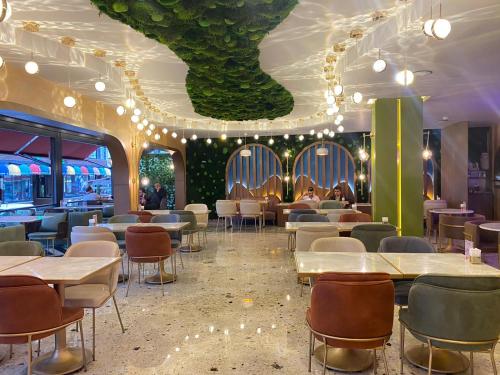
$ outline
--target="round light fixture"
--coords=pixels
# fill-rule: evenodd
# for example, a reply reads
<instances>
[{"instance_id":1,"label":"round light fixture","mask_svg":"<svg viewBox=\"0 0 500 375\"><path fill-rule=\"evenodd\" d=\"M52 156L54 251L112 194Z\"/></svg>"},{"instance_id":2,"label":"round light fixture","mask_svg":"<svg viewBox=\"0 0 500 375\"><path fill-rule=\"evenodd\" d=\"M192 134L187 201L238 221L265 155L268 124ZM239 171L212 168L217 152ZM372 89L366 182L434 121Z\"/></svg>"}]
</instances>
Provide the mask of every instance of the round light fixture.
<instances>
[{"instance_id":1,"label":"round light fixture","mask_svg":"<svg viewBox=\"0 0 500 375\"><path fill-rule=\"evenodd\" d=\"M142 122L146 127L149 123L150 122L146 119L143 119ZM152 125L153 126L155 125L151 124L150 127Z\"/></svg>"},{"instance_id":2,"label":"round light fixture","mask_svg":"<svg viewBox=\"0 0 500 375\"><path fill-rule=\"evenodd\" d=\"M243 157L250 157L252 154L250 149L245 148L240 151L240 156Z\"/></svg>"},{"instance_id":3,"label":"round light fixture","mask_svg":"<svg viewBox=\"0 0 500 375\"><path fill-rule=\"evenodd\" d=\"M116 109L117 114L120 116L124 115L126 111L124 107L121 105L119 105Z\"/></svg>"},{"instance_id":4,"label":"round light fixture","mask_svg":"<svg viewBox=\"0 0 500 375\"><path fill-rule=\"evenodd\" d=\"M287 174L284 178L285 183L286 182L289 182L290 178L289 174L288 176Z\"/></svg>"},{"instance_id":5,"label":"round light fixture","mask_svg":"<svg viewBox=\"0 0 500 375\"><path fill-rule=\"evenodd\" d=\"M333 138L335 136L335 132L334 131L330 131L328 135L329 135L330 138Z\"/></svg>"},{"instance_id":6,"label":"round light fixture","mask_svg":"<svg viewBox=\"0 0 500 375\"><path fill-rule=\"evenodd\" d=\"M76 104L76 99L72 96L66 96L64 99L64 105L69 108L73 108Z\"/></svg>"},{"instance_id":7,"label":"round light fixture","mask_svg":"<svg viewBox=\"0 0 500 375\"><path fill-rule=\"evenodd\" d=\"M358 179L361 181L365 181L366 179L366 175L364 173L360 173L362 174L359 174Z\"/></svg>"},{"instance_id":8,"label":"round light fixture","mask_svg":"<svg viewBox=\"0 0 500 375\"><path fill-rule=\"evenodd\" d=\"M182 139L181 137L181 142L182 144L186 144L187 142L187 140L184 136Z\"/></svg>"},{"instance_id":9,"label":"round light fixture","mask_svg":"<svg viewBox=\"0 0 500 375\"><path fill-rule=\"evenodd\" d=\"M422 152L422 156L424 160L428 160L432 158L432 151L427 148Z\"/></svg>"},{"instance_id":10,"label":"round light fixture","mask_svg":"<svg viewBox=\"0 0 500 375\"><path fill-rule=\"evenodd\" d=\"M135 108L133 111L134 114L138 116L139 116L143 113L142 112L139 108Z\"/></svg>"},{"instance_id":11,"label":"round light fixture","mask_svg":"<svg viewBox=\"0 0 500 375\"><path fill-rule=\"evenodd\" d=\"M395 79L398 84L405 86L411 85L414 81L414 75L412 71L406 69L399 72L395 75Z\"/></svg>"},{"instance_id":12,"label":"round light fixture","mask_svg":"<svg viewBox=\"0 0 500 375\"><path fill-rule=\"evenodd\" d=\"M212 139L211 138L207 138L206 141L207 144L212 144Z\"/></svg>"},{"instance_id":13,"label":"round light fixture","mask_svg":"<svg viewBox=\"0 0 500 375\"><path fill-rule=\"evenodd\" d=\"M135 123L138 123L139 121L139 116L135 115L132 115L131 117L131 121Z\"/></svg>"},{"instance_id":14,"label":"round light fixture","mask_svg":"<svg viewBox=\"0 0 500 375\"><path fill-rule=\"evenodd\" d=\"M2 6L0 14L0 22L7 22L11 17L12 13L12 9L10 3L7 1L3 1L2 4Z\"/></svg>"},{"instance_id":15,"label":"round light fixture","mask_svg":"<svg viewBox=\"0 0 500 375\"><path fill-rule=\"evenodd\" d=\"M342 95L343 91L344 90L343 85L339 84L336 84L334 87L333 91L335 96L339 96Z\"/></svg>"},{"instance_id":16,"label":"round light fixture","mask_svg":"<svg viewBox=\"0 0 500 375\"><path fill-rule=\"evenodd\" d=\"M450 34L451 30L451 25L449 21L445 19L439 18L439 19L435 20L433 24L432 25L432 35L437 39L442 40L444 39Z\"/></svg>"},{"instance_id":17,"label":"round light fixture","mask_svg":"<svg viewBox=\"0 0 500 375\"><path fill-rule=\"evenodd\" d=\"M332 96L328 96L326 101L328 105L329 104L334 104L335 102L335 98Z\"/></svg>"},{"instance_id":18,"label":"round light fixture","mask_svg":"<svg viewBox=\"0 0 500 375\"><path fill-rule=\"evenodd\" d=\"M4 66L5 62L3 58L0 56L0 69Z\"/></svg>"},{"instance_id":19,"label":"round light fixture","mask_svg":"<svg viewBox=\"0 0 500 375\"><path fill-rule=\"evenodd\" d=\"M221 133L221 140L225 141L227 138L227 134L223 133L222 135Z\"/></svg>"},{"instance_id":20,"label":"round light fixture","mask_svg":"<svg viewBox=\"0 0 500 375\"><path fill-rule=\"evenodd\" d=\"M160 134L156 133L154 136L155 141L156 140L160 140L161 136L160 138Z\"/></svg>"},{"instance_id":21,"label":"round light fixture","mask_svg":"<svg viewBox=\"0 0 500 375\"><path fill-rule=\"evenodd\" d=\"M322 139L323 137L323 133L322 132L318 132L317 135L317 137L318 139Z\"/></svg>"},{"instance_id":22,"label":"round light fixture","mask_svg":"<svg viewBox=\"0 0 500 375\"><path fill-rule=\"evenodd\" d=\"M133 108L135 107L135 103L134 99L130 98L125 101L125 106L128 108Z\"/></svg>"},{"instance_id":23,"label":"round light fixture","mask_svg":"<svg viewBox=\"0 0 500 375\"><path fill-rule=\"evenodd\" d=\"M259 139L259 135L257 134L255 134L254 137L255 140L258 140Z\"/></svg>"},{"instance_id":24,"label":"round light fixture","mask_svg":"<svg viewBox=\"0 0 500 375\"><path fill-rule=\"evenodd\" d=\"M154 124L149 124L149 129L154 130L156 127ZM146 127L147 123L144 122L144 120L142 123L143 123Z\"/></svg>"},{"instance_id":25,"label":"round light fixture","mask_svg":"<svg viewBox=\"0 0 500 375\"><path fill-rule=\"evenodd\" d=\"M173 139L177 138L178 134L174 131L173 133L172 131L172 138L175 138Z\"/></svg>"},{"instance_id":26,"label":"round light fixture","mask_svg":"<svg viewBox=\"0 0 500 375\"><path fill-rule=\"evenodd\" d=\"M163 128L162 129L162 133L166 135L168 133L168 129L165 127Z\"/></svg>"},{"instance_id":27,"label":"round light fixture","mask_svg":"<svg viewBox=\"0 0 500 375\"><path fill-rule=\"evenodd\" d=\"M337 132L342 133L343 133L345 129L344 130L344 126L340 125L337 127Z\"/></svg>"},{"instance_id":28,"label":"round light fixture","mask_svg":"<svg viewBox=\"0 0 500 375\"><path fill-rule=\"evenodd\" d=\"M433 37L432 28L433 28L433 24L435 20L431 19L425 21L422 28L424 35L425 35L429 37Z\"/></svg>"},{"instance_id":29,"label":"round light fixture","mask_svg":"<svg viewBox=\"0 0 500 375\"><path fill-rule=\"evenodd\" d=\"M29 74L33 75L39 72L39 68L38 64L34 61L28 61L25 65L25 71Z\"/></svg>"},{"instance_id":30,"label":"round light fixture","mask_svg":"<svg viewBox=\"0 0 500 375\"><path fill-rule=\"evenodd\" d=\"M316 155L319 156L327 156L328 154L328 148L327 148L323 146L321 147L316 150ZM317 133L320 134L322 133Z\"/></svg>"},{"instance_id":31,"label":"round light fixture","mask_svg":"<svg viewBox=\"0 0 500 375\"><path fill-rule=\"evenodd\" d=\"M304 135L300 134L298 138L300 140L298 141L303 141L304 139Z\"/></svg>"},{"instance_id":32,"label":"round light fixture","mask_svg":"<svg viewBox=\"0 0 500 375\"><path fill-rule=\"evenodd\" d=\"M355 92L352 97L353 101L355 104L359 104L361 103L363 99L363 95L359 92Z\"/></svg>"},{"instance_id":33,"label":"round light fixture","mask_svg":"<svg viewBox=\"0 0 500 375\"><path fill-rule=\"evenodd\" d=\"M379 58L373 63L372 68L374 72L379 73L380 73L386 70L387 64L385 60Z\"/></svg>"},{"instance_id":34,"label":"round light fixture","mask_svg":"<svg viewBox=\"0 0 500 375\"><path fill-rule=\"evenodd\" d=\"M196 141L198 137L197 136L196 134L193 134L191 137L192 140L195 141Z\"/></svg>"},{"instance_id":35,"label":"round light fixture","mask_svg":"<svg viewBox=\"0 0 500 375\"><path fill-rule=\"evenodd\" d=\"M359 159L362 161L367 161L369 159L369 155L368 154L364 148L360 148L358 151Z\"/></svg>"},{"instance_id":36,"label":"round light fixture","mask_svg":"<svg viewBox=\"0 0 500 375\"><path fill-rule=\"evenodd\" d=\"M105 91L106 87L105 83L102 81L98 81L95 83L95 87L96 91L101 92Z\"/></svg>"},{"instance_id":37,"label":"round light fixture","mask_svg":"<svg viewBox=\"0 0 500 375\"><path fill-rule=\"evenodd\" d=\"M334 124L336 125L340 125L341 123L342 122L337 119L335 119Z\"/></svg>"},{"instance_id":38,"label":"round light fixture","mask_svg":"<svg viewBox=\"0 0 500 375\"><path fill-rule=\"evenodd\" d=\"M242 139L240 138L237 139L237 144L240 145L243 143Z\"/></svg>"},{"instance_id":39,"label":"round light fixture","mask_svg":"<svg viewBox=\"0 0 500 375\"><path fill-rule=\"evenodd\" d=\"M310 135L314 135L315 134L315 130L313 129L312 128L309 132Z\"/></svg>"},{"instance_id":40,"label":"round light fixture","mask_svg":"<svg viewBox=\"0 0 500 375\"><path fill-rule=\"evenodd\" d=\"M285 158L289 158L290 156L290 154L287 150L286 152L285 150L284 155Z\"/></svg>"},{"instance_id":41,"label":"round light fixture","mask_svg":"<svg viewBox=\"0 0 500 375\"><path fill-rule=\"evenodd\" d=\"M149 147L149 144L146 140L145 142L143 142L142 146L145 150L146 149Z\"/></svg>"},{"instance_id":42,"label":"round light fixture","mask_svg":"<svg viewBox=\"0 0 500 375\"><path fill-rule=\"evenodd\" d=\"M150 182L150 179L147 177L143 177L141 180L141 185L144 186L148 186ZM146 148L148 147L143 147Z\"/></svg>"},{"instance_id":43,"label":"round light fixture","mask_svg":"<svg viewBox=\"0 0 500 375\"><path fill-rule=\"evenodd\" d=\"M344 116L342 114L338 114L336 118L336 121L341 122L344 120Z\"/></svg>"},{"instance_id":44,"label":"round light fixture","mask_svg":"<svg viewBox=\"0 0 500 375\"><path fill-rule=\"evenodd\" d=\"M326 128L323 130L323 134L327 135L329 132L329 130L330 129Z\"/></svg>"},{"instance_id":45,"label":"round light fixture","mask_svg":"<svg viewBox=\"0 0 500 375\"><path fill-rule=\"evenodd\" d=\"M283 136L285 140L288 140L289 138L289 134L284 134L284 136Z\"/></svg>"},{"instance_id":46,"label":"round light fixture","mask_svg":"<svg viewBox=\"0 0 500 375\"><path fill-rule=\"evenodd\" d=\"M272 137L268 140L268 144L270 145L273 145L274 143L274 139Z\"/></svg>"},{"instance_id":47,"label":"round light fixture","mask_svg":"<svg viewBox=\"0 0 500 375\"><path fill-rule=\"evenodd\" d=\"M137 129L140 131L144 130L144 125L142 123L138 123L137 125Z\"/></svg>"},{"instance_id":48,"label":"round light fixture","mask_svg":"<svg viewBox=\"0 0 500 375\"><path fill-rule=\"evenodd\" d=\"M151 136L152 135L152 131L149 129L147 129L146 132L147 136Z\"/></svg>"}]
</instances>

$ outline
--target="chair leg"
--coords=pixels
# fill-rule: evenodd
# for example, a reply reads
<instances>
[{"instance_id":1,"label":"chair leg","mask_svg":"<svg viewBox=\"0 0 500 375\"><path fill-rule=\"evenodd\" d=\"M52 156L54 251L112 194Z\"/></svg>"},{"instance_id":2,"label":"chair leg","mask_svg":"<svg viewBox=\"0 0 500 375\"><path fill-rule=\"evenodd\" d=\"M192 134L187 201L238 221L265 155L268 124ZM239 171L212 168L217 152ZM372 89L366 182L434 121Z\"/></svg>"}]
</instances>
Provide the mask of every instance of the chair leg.
<instances>
[{"instance_id":1,"label":"chair leg","mask_svg":"<svg viewBox=\"0 0 500 375\"><path fill-rule=\"evenodd\" d=\"M41 349L41 340L38 340L37 351L37 357L41 356L40 355Z\"/></svg>"},{"instance_id":2,"label":"chair leg","mask_svg":"<svg viewBox=\"0 0 500 375\"><path fill-rule=\"evenodd\" d=\"M377 365L378 367L377 358L377 354L376 349L373 349L373 374L376 375L377 375Z\"/></svg>"},{"instance_id":3,"label":"chair leg","mask_svg":"<svg viewBox=\"0 0 500 375\"><path fill-rule=\"evenodd\" d=\"M171 266L173 275L173 281L175 284L177 275L176 272L176 261L174 260L175 256L175 251L172 256L170 258L171 262Z\"/></svg>"},{"instance_id":4,"label":"chair leg","mask_svg":"<svg viewBox=\"0 0 500 375\"><path fill-rule=\"evenodd\" d=\"M119 321L121 327L122 333L125 333L125 330L122 321L118 306L116 300L115 295L112 296L112 297L115 308Z\"/></svg>"},{"instance_id":5,"label":"chair leg","mask_svg":"<svg viewBox=\"0 0 500 375\"><path fill-rule=\"evenodd\" d=\"M312 331L310 331L309 344L309 355L308 368L308 372L311 372L311 368L312 354L312 345L313 335Z\"/></svg>"},{"instance_id":6,"label":"chair leg","mask_svg":"<svg viewBox=\"0 0 500 375\"><path fill-rule=\"evenodd\" d=\"M87 372L87 362L85 349L84 338L83 329L83 325L82 321L79 322L80 330L80 337L82 349L82 357L83 361L84 371Z\"/></svg>"},{"instance_id":7,"label":"chair leg","mask_svg":"<svg viewBox=\"0 0 500 375\"><path fill-rule=\"evenodd\" d=\"M128 266L128 281L127 286L126 297L128 297L129 290L131 281L131 274L130 261L129 259L127 260Z\"/></svg>"},{"instance_id":8,"label":"chair leg","mask_svg":"<svg viewBox=\"0 0 500 375\"><path fill-rule=\"evenodd\" d=\"M180 258L181 264L181 268L184 269L183 258L182 252L179 251Z\"/></svg>"},{"instance_id":9,"label":"chair leg","mask_svg":"<svg viewBox=\"0 0 500 375\"><path fill-rule=\"evenodd\" d=\"M432 347L430 339L427 340L428 344L429 352L428 371L428 375L432 375L432 361L433 357L432 352Z\"/></svg>"},{"instance_id":10,"label":"chair leg","mask_svg":"<svg viewBox=\"0 0 500 375\"><path fill-rule=\"evenodd\" d=\"M326 364L328 352L328 347L325 337L323 340L324 346L324 350L323 367L323 375L327 374L326 373Z\"/></svg>"},{"instance_id":11,"label":"chair leg","mask_svg":"<svg viewBox=\"0 0 500 375\"><path fill-rule=\"evenodd\" d=\"M123 277L125 277L124 260L124 256L121 257L121 261L122 273ZM121 281L124 282L124 280Z\"/></svg>"},{"instance_id":12,"label":"chair leg","mask_svg":"<svg viewBox=\"0 0 500 375\"><path fill-rule=\"evenodd\" d=\"M474 364L473 353L471 350L470 355L470 374L473 375L474 373Z\"/></svg>"},{"instance_id":13,"label":"chair leg","mask_svg":"<svg viewBox=\"0 0 500 375\"><path fill-rule=\"evenodd\" d=\"M239 232L241 232L243 220L243 216L241 219L240 217L240 223Z\"/></svg>"},{"instance_id":14,"label":"chair leg","mask_svg":"<svg viewBox=\"0 0 500 375\"><path fill-rule=\"evenodd\" d=\"M30 375L32 374L32 340L31 336L28 336L28 343L27 368L27 374Z\"/></svg>"},{"instance_id":15,"label":"chair leg","mask_svg":"<svg viewBox=\"0 0 500 375\"><path fill-rule=\"evenodd\" d=\"M140 285L141 281L141 264L139 263L137 263L138 267L138 282Z\"/></svg>"},{"instance_id":16,"label":"chair leg","mask_svg":"<svg viewBox=\"0 0 500 375\"><path fill-rule=\"evenodd\" d=\"M162 290L162 296L164 296L164 289L163 276L163 272L160 272L160 282ZM158 266L160 269L160 264L161 260L159 258L158 262Z\"/></svg>"},{"instance_id":17,"label":"chair leg","mask_svg":"<svg viewBox=\"0 0 500 375\"><path fill-rule=\"evenodd\" d=\"M255 230L257 234L258 233L257 224L257 217L254 217Z\"/></svg>"},{"instance_id":18,"label":"chair leg","mask_svg":"<svg viewBox=\"0 0 500 375\"><path fill-rule=\"evenodd\" d=\"M495 346L494 344L492 348L490 351L490 357L492 365L493 370L493 374L496 375L497 375L497 369L494 356Z\"/></svg>"},{"instance_id":19,"label":"chair leg","mask_svg":"<svg viewBox=\"0 0 500 375\"><path fill-rule=\"evenodd\" d=\"M403 374L403 369L404 351L405 331L405 329L404 324L400 323L400 373Z\"/></svg>"},{"instance_id":20,"label":"chair leg","mask_svg":"<svg viewBox=\"0 0 500 375\"><path fill-rule=\"evenodd\" d=\"M219 220L220 222L220 218L218 215L217 219L216 230L216 234L218 232Z\"/></svg>"},{"instance_id":21,"label":"chair leg","mask_svg":"<svg viewBox=\"0 0 500 375\"><path fill-rule=\"evenodd\" d=\"M92 360L95 361L95 328L96 330L95 323L95 308L92 308Z\"/></svg>"},{"instance_id":22,"label":"chair leg","mask_svg":"<svg viewBox=\"0 0 500 375\"><path fill-rule=\"evenodd\" d=\"M384 364L385 374L388 375L389 375L389 368L387 359L386 354L386 343L384 343L384 345L382 349L382 355Z\"/></svg>"}]
</instances>

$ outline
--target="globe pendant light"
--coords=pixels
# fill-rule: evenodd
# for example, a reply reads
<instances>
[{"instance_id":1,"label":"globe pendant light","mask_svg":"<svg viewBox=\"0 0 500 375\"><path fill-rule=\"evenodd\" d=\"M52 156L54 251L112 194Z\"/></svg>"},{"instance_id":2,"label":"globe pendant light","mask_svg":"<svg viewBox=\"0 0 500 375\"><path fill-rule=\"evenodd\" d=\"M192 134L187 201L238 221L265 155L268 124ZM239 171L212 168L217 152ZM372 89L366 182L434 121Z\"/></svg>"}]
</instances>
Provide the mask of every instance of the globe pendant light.
<instances>
[{"instance_id":1,"label":"globe pendant light","mask_svg":"<svg viewBox=\"0 0 500 375\"><path fill-rule=\"evenodd\" d=\"M374 62L372 68L376 73L380 73L386 70L387 64L385 60L381 58L381 53L380 48L378 54L378 59Z\"/></svg>"},{"instance_id":2,"label":"globe pendant light","mask_svg":"<svg viewBox=\"0 0 500 375\"><path fill-rule=\"evenodd\" d=\"M10 3L6 0L2 0L0 15L0 22L7 22L11 17L12 13L12 9Z\"/></svg>"},{"instance_id":3,"label":"globe pendant light","mask_svg":"<svg viewBox=\"0 0 500 375\"><path fill-rule=\"evenodd\" d=\"M151 136L152 135L152 131L149 129L147 129L146 132L147 136Z\"/></svg>"},{"instance_id":4,"label":"globe pendant light","mask_svg":"<svg viewBox=\"0 0 500 375\"><path fill-rule=\"evenodd\" d=\"M144 125L142 123L138 123L137 125L137 129L140 131L144 130Z\"/></svg>"},{"instance_id":5,"label":"globe pendant light","mask_svg":"<svg viewBox=\"0 0 500 375\"><path fill-rule=\"evenodd\" d=\"M410 70L404 69L396 74L395 79L397 83L404 86L408 86L412 84L414 81L414 74Z\"/></svg>"},{"instance_id":6,"label":"globe pendant light","mask_svg":"<svg viewBox=\"0 0 500 375\"><path fill-rule=\"evenodd\" d=\"M106 87L105 83L104 82L99 80L95 83L95 87L96 91L101 92L105 91Z\"/></svg>"},{"instance_id":7,"label":"globe pendant light","mask_svg":"<svg viewBox=\"0 0 500 375\"><path fill-rule=\"evenodd\" d=\"M187 143L187 139L183 137L181 140L182 145L183 144L186 144Z\"/></svg>"},{"instance_id":8,"label":"globe pendant light","mask_svg":"<svg viewBox=\"0 0 500 375\"><path fill-rule=\"evenodd\" d=\"M329 130L330 129L326 128L323 130L323 134L327 135L329 132Z\"/></svg>"},{"instance_id":9,"label":"globe pendant light","mask_svg":"<svg viewBox=\"0 0 500 375\"><path fill-rule=\"evenodd\" d=\"M304 135L300 134L298 138L300 140L298 141L303 141L304 139Z\"/></svg>"},{"instance_id":10,"label":"globe pendant light","mask_svg":"<svg viewBox=\"0 0 500 375\"><path fill-rule=\"evenodd\" d=\"M441 40L445 39L450 33L451 31L451 25L449 21L445 19L440 18L435 21L434 22L432 26L432 33L435 38Z\"/></svg>"},{"instance_id":11,"label":"globe pendant light","mask_svg":"<svg viewBox=\"0 0 500 375\"><path fill-rule=\"evenodd\" d=\"M363 99L363 95L359 92L355 92L352 97L353 101L355 104L359 104L361 103Z\"/></svg>"},{"instance_id":12,"label":"globe pendant light","mask_svg":"<svg viewBox=\"0 0 500 375\"><path fill-rule=\"evenodd\" d=\"M240 145L243 143L242 139L240 138L237 139L237 144Z\"/></svg>"},{"instance_id":13,"label":"globe pendant light","mask_svg":"<svg viewBox=\"0 0 500 375\"><path fill-rule=\"evenodd\" d=\"M424 160L428 160L432 158L432 152L429 148L429 145L430 131L427 131L426 133L427 137L426 146L422 153L422 156Z\"/></svg>"},{"instance_id":14,"label":"globe pendant light","mask_svg":"<svg viewBox=\"0 0 500 375\"><path fill-rule=\"evenodd\" d=\"M322 139L323 137L323 133L322 132L318 132L317 135L317 137L318 139Z\"/></svg>"},{"instance_id":15,"label":"globe pendant light","mask_svg":"<svg viewBox=\"0 0 500 375\"><path fill-rule=\"evenodd\" d=\"M142 145L144 149L147 149L149 147L149 143L146 141L142 143L144 144Z\"/></svg>"},{"instance_id":16,"label":"globe pendant light","mask_svg":"<svg viewBox=\"0 0 500 375\"><path fill-rule=\"evenodd\" d=\"M338 114L336 118L336 122L337 120L340 124L344 119L344 116L342 114Z\"/></svg>"},{"instance_id":17,"label":"globe pendant light","mask_svg":"<svg viewBox=\"0 0 500 375\"><path fill-rule=\"evenodd\" d=\"M0 69L4 67L5 63L4 59L0 56Z\"/></svg>"},{"instance_id":18,"label":"globe pendant light","mask_svg":"<svg viewBox=\"0 0 500 375\"><path fill-rule=\"evenodd\" d=\"M212 139L211 138L207 138L206 141L206 143L210 145L212 143Z\"/></svg>"},{"instance_id":19,"label":"globe pendant light","mask_svg":"<svg viewBox=\"0 0 500 375\"><path fill-rule=\"evenodd\" d=\"M116 109L117 114L120 116L124 115L126 110L125 109L122 105L119 105Z\"/></svg>"},{"instance_id":20,"label":"globe pendant light","mask_svg":"<svg viewBox=\"0 0 500 375\"><path fill-rule=\"evenodd\" d=\"M162 130L162 132L165 136L168 132L168 129L164 127Z\"/></svg>"},{"instance_id":21,"label":"globe pendant light","mask_svg":"<svg viewBox=\"0 0 500 375\"><path fill-rule=\"evenodd\" d=\"M333 138L335 136L335 132L334 131L330 131L328 135L329 135L330 138Z\"/></svg>"},{"instance_id":22,"label":"globe pendant light","mask_svg":"<svg viewBox=\"0 0 500 375\"><path fill-rule=\"evenodd\" d=\"M221 136L221 140L225 141L227 138L227 136L224 132Z\"/></svg>"},{"instance_id":23,"label":"globe pendant light","mask_svg":"<svg viewBox=\"0 0 500 375\"><path fill-rule=\"evenodd\" d=\"M135 107L135 103L134 99L130 98L128 98L125 103L125 106L128 108L133 108Z\"/></svg>"},{"instance_id":24,"label":"globe pendant light","mask_svg":"<svg viewBox=\"0 0 500 375\"><path fill-rule=\"evenodd\" d=\"M66 96L63 101L65 106L69 108L73 108L76 104L76 99L72 96Z\"/></svg>"},{"instance_id":25,"label":"globe pendant light","mask_svg":"<svg viewBox=\"0 0 500 375\"><path fill-rule=\"evenodd\" d=\"M132 115L131 117L131 121L135 123L138 123L139 121L139 116L135 115Z\"/></svg>"},{"instance_id":26,"label":"globe pendant light","mask_svg":"<svg viewBox=\"0 0 500 375\"><path fill-rule=\"evenodd\" d=\"M344 130L344 126L340 125L337 127L337 132L342 133L343 133L345 129Z\"/></svg>"},{"instance_id":27,"label":"globe pendant light","mask_svg":"<svg viewBox=\"0 0 500 375\"><path fill-rule=\"evenodd\" d=\"M272 135L268 142L269 145L273 145L274 143L274 139L272 137Z\"/></svg>"},{"instance_id":28,"label":"globe pendant light","mask_svg":"<svg viewBox=\"0 0 500 375\"><path fill-rule=\"evenodd\" d=\"M160 140L160 134L156 133L154 136L155 141L156 140Z\"/></svg>"},{"instance_id":29,"label":"globe pendant light","mask_svg":"<svg viewBox=\"0 0 500 375\"><path fill-rule=\"evenodd\" d=\"M428 20L424 22L423 27L423 31L425 36L432 37L434 36L432 30L434 22L434 21L432 18ZM432 15L430 16L432 17Z\"/></svg>"},{"instance_id":30,"label":"globe pendant light","mask_svg":"<svg viewBox=\"0 0 500 375\"><path fill-rule=\"evenodd\" d=\"M193 134L191 138L193 141L197 140L197 138L198 138L196 134Z\"/></svg>"},{"instance_id":31,"label":"globe pendant light","mask_svg":"<svg viewBox=\"0 0 500 375\"><path fill-rule=\"evenodd\" d=\"M284 136L283 136L285 140L288 140L289 138L289 134L284 134Z\"/></svg>"},{"instance_id":32,"label":"globe pendant light","mask_svg":"<svg viewBox=\"0 0 500 375\"><path fill-rule=\"evenodd\" d=\"M176 139L178 135L174 130L172 133L172 138Z\"/></svg>"},{"instance_id":33,"label":"globe pendant light","mask_svg":"<svg viewBox=\"0 0 500 375\"><path fill-rule=\"evenodd\" d=\"M25 70L28 74L33 75L38 73L39 72L39 68L38 64L34 61L28 61L25 65Z\"/></svg>"},{"instance_id":34,"label":"globe pendant light","mask_svg":"<svg viewBox=\"0 0 500 375\"><path fill-rule=\"evenodd\" d=\"M335 98L332 96L328 96L326 101L328 102L326 103L330 105L335 103Z\"/></svg>"},{"instance_id":35,"label":"globe pendant light","mask_svg":"<svg viewBox=\"0 0 500 375\"><path fill-rule=\"evenodd\" d=\"M259 139L259 135L257 134L255 134L254 137L255 140L258 140Z\"/></svg>"},{"instance_id":36,"label":"globe pendant light","mask_svg":"<svg viewBox=\"0 0 500 375\"><path fill-rule=\"evenodd\" d=\"M333 91L334 91L334 95L337 96L341 96L343 92L344 89L342 84L339 83L335 85Z\"/></svg>"}]
</instances>

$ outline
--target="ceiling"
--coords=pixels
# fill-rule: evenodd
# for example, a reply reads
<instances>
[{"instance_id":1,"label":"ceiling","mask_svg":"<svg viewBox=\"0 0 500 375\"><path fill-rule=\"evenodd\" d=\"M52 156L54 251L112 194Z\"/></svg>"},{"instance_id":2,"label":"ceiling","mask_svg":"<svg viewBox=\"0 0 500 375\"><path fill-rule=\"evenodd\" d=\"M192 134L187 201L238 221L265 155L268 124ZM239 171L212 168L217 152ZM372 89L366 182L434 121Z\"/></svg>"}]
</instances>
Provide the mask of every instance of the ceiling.
<instances>
[{"instance_id":1,"label":"ceiling","mask_svg":"<svg viewBox=\"0 0 500 375\"><path fill-rule=\"evenodd\" d=\"M223 130L232 133L302 133L314 128L321 129L333 121L325 115L326 103L323 95L326 87L323 70L326 56L336 43L344 43L347 51L337 56L336 73L341 75L347 97L357 90L364 95L363 105L347 104L342 109L345 131L370 130L371 110L365 99L409 95L419 95L431 97L424 104L425 127L437 127L460 121L489 122L498 123L500 112L500 26L500 2L496 0L442 0L443 14L452 24L451 34L443 41L426 38L421 31L422 22L429 17L430 0L315 0L301 0L287 19L269 34L260 45L262 69L290 91L295 99L295 109L287 116L271 121L224 122L205 118L195 113L185 89L186 65L169 49L99 12L88 0L10 0L14 14L8 22L0 24L0 54L9 63L24 65L33 50L35 59L40 65L40 76L71 88L114 106L121 104L129 93L135 93L131 86L137 85L151 104L149 108L137 101L149 119L165 126L195 132L200 136L214 136ZM433 74L417 77L413 86L405 89L394 83L394 73L404 66L405 57L411 71L430 70ZM377 74L370 68L380 48L389 65L385 72ZM100 76L108 86L104 93L96 92L93 85ZM39 26L39 32L24 31L23 23L34 20ZM348 36L354 28L363 31L363 38L356 40ZM66 36L74 38L74 47L63 45L60 39ZM373 14L377 11L385 15L381 20L373 21ZM94 56L96 48L106 52L106 57ZM116 61L124 62L126 66L116 67ZM434 1L434 12L438 12L437 1Z\"/></svg>"}]
</instances>

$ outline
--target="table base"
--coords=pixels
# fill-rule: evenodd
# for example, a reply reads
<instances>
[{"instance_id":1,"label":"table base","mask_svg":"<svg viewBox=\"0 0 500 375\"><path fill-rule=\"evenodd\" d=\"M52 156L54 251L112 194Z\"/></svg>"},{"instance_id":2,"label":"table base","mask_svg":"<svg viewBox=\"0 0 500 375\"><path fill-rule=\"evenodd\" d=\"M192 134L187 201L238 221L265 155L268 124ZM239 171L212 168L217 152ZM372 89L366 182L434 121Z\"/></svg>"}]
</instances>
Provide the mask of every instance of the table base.
<instances>
[{"instance_id":1,"label":"table base","mask_svg":"<svg viewBox=\"0 0 500 375\"><path fill-rule=\"evenodd\" d=\"M202 247L198 245L192 245L191 248L187 245L185 245L179 248L180 251L185 253L194 252L200 252L202 249Z\"/></svg>"},{"instance_id":2,"label":"table base","mask_svg":"<svg viewBox=\"0 0 500 375\"><path fill-rule=\"evenodd\" d=\"M340 371L351 372L363 371L369 368L373 365L373 356L371 352L367 350L335 348L329 346L327 355L326 366L329 369ZM319 361L320 364L323 364L324 350L324 345L320 345L315 349L314 354L315 358Z\"/></svg>"},{"instance_id":3,"label":"table base","mask_svg":"<svg viewBox=\"0 0 500 375\"><path fill-rule=\"evenodd\" d=\"M160 272L157 272L157 273L151 276L145 278L145 283L150 284L161 284L163 280L163 284L171 283L175 281L177 279L176 278L172 273L162 272L161 278L160 276Z\"/></svg>"},{"instance_id":4,"label":"table base","mask_svg":"<svg viewBox=\"0 0 500 375\"><path fill-rule=\"evenodd\" d=\"M33 374L48 375L60 375L72 373L77 371L83 367L82 349L75 347L69 348L59 349L35 359L32 364ZM86 349L86 359L88 364L92 358L92 352Z\"/></svg>"},{"instance_id":5,"label":"table base","mask_svg":"<svg viewBox=\"0 0 500 375\"><path fill-rule=\"evenodd\" d=\"M470 365L469 360L463 355L459 353L442 349L432 348L432 371L438 373L450 374L453 373L459 373L465 371ZM405 356L410 363L422 369L428 370L429 354L429 350L427 346L419 345L406 350Z\"/></svg>"}]
</instances>

